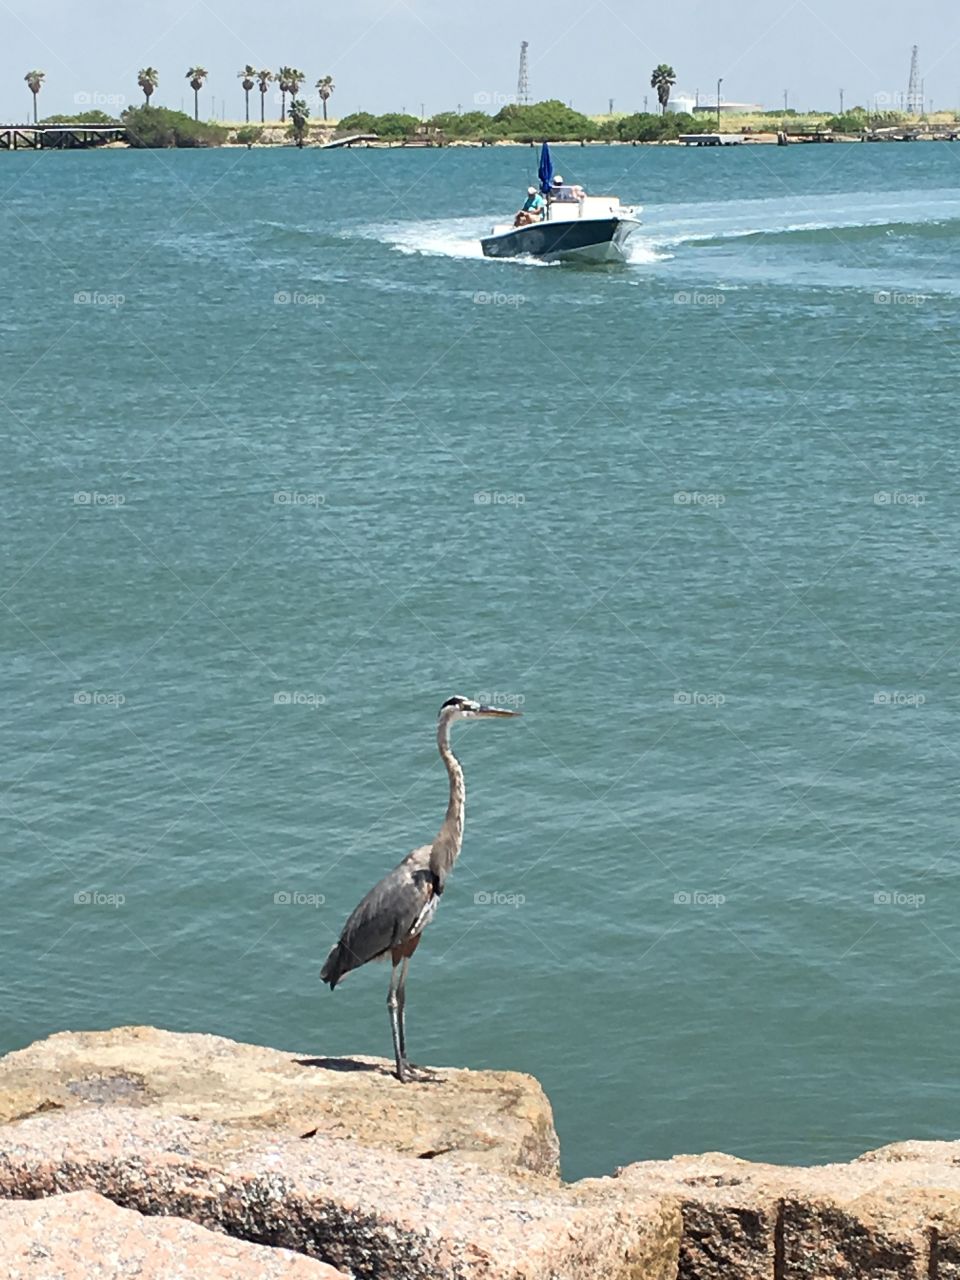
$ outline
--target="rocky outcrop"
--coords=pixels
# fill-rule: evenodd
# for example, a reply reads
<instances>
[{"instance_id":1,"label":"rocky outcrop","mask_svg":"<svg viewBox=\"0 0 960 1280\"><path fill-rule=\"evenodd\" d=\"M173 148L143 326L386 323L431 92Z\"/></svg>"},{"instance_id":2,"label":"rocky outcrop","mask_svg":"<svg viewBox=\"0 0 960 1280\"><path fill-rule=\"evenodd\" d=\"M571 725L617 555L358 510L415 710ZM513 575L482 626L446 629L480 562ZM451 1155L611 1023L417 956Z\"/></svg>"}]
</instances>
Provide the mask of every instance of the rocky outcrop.
<instances>
[{"instance_id":1,"label":"rocky outcrop","mask_svg":"<svg viewBox=\"0 0 960 1280\"><path fill-rule=\"evenodd\" d=\"M0 1201L0 1273L15 1280L85 1280L93 1275L99 1280L171 1280L175 1277L201 1277L205 1280L350 1280L340 1271L287 1250L267 1248L226 1237L175 1217L148 1217L123 1209L93 1192L80 1192L38 1200Z\"/></svg>"},{"instance_id":2,"label":"rocky outcrop","mask_svg":"<svg viewBox=\"0 0 960 1280\"><path fill-rule=\"evenodd\" d=\"M357 1280L960 1280L960 1142L904 1142L869 1153L848 1164L798 1168L754 1164L717 1153L633 1164L608 1177L561 1185L550 1107L536 1081L514 1074L438 1070L427 1082L401 1086L381 1059L312 1059L207 1036L124 1028L110 1032L58 1035L0 1060L0 1201L23 1201L0 1206L0 1240L19 1240L15 1267L0 1248L0 1274L73 1277L120 1276L127 1254L113 1256L128 1228L145 1261L138 1275L164 1275L160 1250L182 1247L208 1259L187 1273L218 1276L219 1249L253 1249L267 1278L299 1263L320 1279L324 1263ZM74 1265L30 1271L48 1239L76 1241ZM116 1270L82 1269L95 1252ZM244 1277L248 1256L239 1254L229 1274Z\"/></svg>"},{"instance_id":3,"label":"rocky outcrop","mask_svg":"<svg viewBox=\"0 0 960 1280\"><path fill-rule=\"evenodd\" d=\"M90 1188L122 1206L146 1214L171 1214L258 1244L291 1249L353 1273L360 1280L591 1280L673 1280L679 1248L680 1215L674 1202L650 1200L645 1204L593 1191L561 1188L546 1179L509 1177L468 1165L414 1159L330 1138L299 1139L214 1123L158 1115L150 1108L119 1107L34 1117L5 1127L0 1148L0 1197L41 1197Z\"/></svg>"},{"instance_id":4,"label":"rocky outcrop","mask_svg":"<svg viewBox=\"0 0 960 1280\"><path fill-rule=\"evenodd\" d=\"M437 1069L431 1082L402 1085L394 1078L392 1062L371 1058L329 1059L243 1044L212 1035L174 1033L149 1027L123 1027L106 1032L59 1033L0 1059L0 1124L45 1111L94 1106L150 1107L162 1114L180 1115L298 1135L308 1132L435 1160L466 1158L489 1169L558 1177L559 1149L549 1101L536 1079L517 1073Z\"/></svg>"},{"instance_id":5,"label":"rocky outcrop","mask_svg":"<svg viewBox=\"0 0 960 1280\"><path fill-rule=\"evenodd\" d=\"M960 1142L913 1142L881 1148L850 1163L800 1168L756 1164L717 1154L634 1164L619 1171L616 1180L642 1199L668 1197L678 1202L684 1223L677 1274L685 1280L855 1280L958 1280L960 1276Z\"/></svg>"}]
</instances>

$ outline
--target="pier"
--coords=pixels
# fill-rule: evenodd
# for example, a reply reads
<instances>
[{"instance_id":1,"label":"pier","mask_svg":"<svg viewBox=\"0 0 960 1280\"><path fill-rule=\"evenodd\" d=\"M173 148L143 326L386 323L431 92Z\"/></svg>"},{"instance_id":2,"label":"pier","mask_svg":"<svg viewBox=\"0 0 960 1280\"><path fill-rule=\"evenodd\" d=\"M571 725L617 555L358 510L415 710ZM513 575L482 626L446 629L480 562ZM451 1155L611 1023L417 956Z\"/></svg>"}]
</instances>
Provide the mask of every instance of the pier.
<instances>
[{"instance_id":1,"label":"pier","mask_svg":"<svg viewBox=\"0 0 960 1280\"><path fill-rule=\"evenodd\" d=\"M721 146L740 145L744 143L746 138L741 134L712 132L714 133L680 134L679 139L680 143L687 146Z\"/></svg>"},{"instance_id":2,"label":"pier","mask_svg":"<svg viewBox=\"0 0 960 1280\"><path fill-rule=\"evenodd\" d=\"M366 145L380 141L378 135L374 133L359 133L339 138L335 138L322 144L322 149L333 149L345 147L349 148L355 145Z\"/></svg>"},{"instance_id":3,"label":"pier","mask_svg":"<svg viewBox=\"0 0 960 1280\"><path fill-rule=\"evenodd\" d=\"M108 126L98 125L58 124L10 124L0 126L0 150L6 151L52 149L87 149L115 141L123 141L126 137L126 129L121 125Z\"/></svg>"}]
</instances>

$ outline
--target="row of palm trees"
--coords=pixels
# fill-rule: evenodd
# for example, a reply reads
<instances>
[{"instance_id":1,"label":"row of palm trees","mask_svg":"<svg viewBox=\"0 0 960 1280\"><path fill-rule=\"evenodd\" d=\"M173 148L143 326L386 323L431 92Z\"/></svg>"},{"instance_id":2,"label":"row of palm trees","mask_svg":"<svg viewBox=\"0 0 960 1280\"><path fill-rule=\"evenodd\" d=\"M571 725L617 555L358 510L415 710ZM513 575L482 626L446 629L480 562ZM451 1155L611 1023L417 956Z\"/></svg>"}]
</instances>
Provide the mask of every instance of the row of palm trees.
<instances>
[{"instance_id":1,"label":"row of palm trees","mask_svg":"<svg viewBox=\"0 0 960 1280\"><path fill-rule=\"evenodd\" d=\"M285 66L275 73L268 69L257 69L248 63L238 75L245 95L245 121L250 122L250 93L258 87L261 97L261 122L265 123L265 101L271 83L275 83L281 92L281 121L286 121L288 94L292 100L296 98L306 77L304 72L296 68ZM185 76L195 94L195 119L199 119L199 94L209 74L205 68L198 66L189 69ZM138 84L144 93L147 106L159 82L159 74L152 66L138 72ZM323 119L327 120L327 102L334 92L335 86L332 76L326 75L317 81L315 87L318 92L323 108Z\"/></svg>"},{"instance_id":2,"label":"row of palm trees","mask_svg":"<svg viewBox=\"0 0 960 1280\"><path fill-rule=\"evenodd\" d=\"M295 100L306 77L304 72L296 68L281 67L276 74L267 69L257 69L248 64L239 74L245 94L245 120L250 123L250 93L258 85L261 96L261 122L265 124L265 99L271 83L276 83L281 93L281 121L285 121L287 95ZM137 82L144 94L145 104L150 106L150 100L159 83L159 73L154 67L147 67L138 72ZM193 66L185 75L194 93L195 120L199 120L199 93L210 73L201 66ZM45 78L44 71L30 70L24 78L33 96L33 119L36 124L38 119L37 99ZM323 119L327 120L327 103L336 88L332 76L328 75L318 80L315 85L322 103Z\"/></svg>"}]
</instances>

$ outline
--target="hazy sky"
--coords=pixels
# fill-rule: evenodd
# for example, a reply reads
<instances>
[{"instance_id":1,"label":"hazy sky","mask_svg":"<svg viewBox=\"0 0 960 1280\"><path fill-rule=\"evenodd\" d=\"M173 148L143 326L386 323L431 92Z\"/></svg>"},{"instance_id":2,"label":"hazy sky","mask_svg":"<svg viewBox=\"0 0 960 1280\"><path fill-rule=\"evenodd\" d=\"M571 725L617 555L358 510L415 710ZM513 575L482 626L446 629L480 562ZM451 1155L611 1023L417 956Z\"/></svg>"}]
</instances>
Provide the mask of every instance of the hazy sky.
<instances>
[{"instance_id":1,"label":"hazy sky","mask_svg":"<svg viewBox=\"0 0 960 1280\"><path fill-rule=\"evenodd\" d=\"M937 110L960 103L960 8L954 0L927 0L920 6L882 0L865 7L825 0L743 0L734 6L703 0L685 6L642 6L623 0L552 0L548 5L502 0L466 5L443 0L364 0L322 5L314 0L88 0L0 0L0 121L26 120L30 101L22 75L35 67L48 73L40 104L43 115L100 104L110 109L117 94L137 102L136 70L151 63L161 73L156 102L178 108L192 99L183 74L196 61L211 72L201 114L220 116L225 98L228 119L242 114L242 94L235 74L248 61L258 66L299 65L311 84L327 72L335 77L334 114L406 108L413 113L496 105L515 93L520 39L530 41L530 86L533 99L558 97L587 113L605 111L612 96L617 110L641 110L652 66L667 60L677 72L677 89L714 98L718 76L723 76L723 97L779 108L786 88L791 107L837 109L841 86L848 107L906 90L911 44L918 43L927 97Z\"/></svg>"}]
</instances>

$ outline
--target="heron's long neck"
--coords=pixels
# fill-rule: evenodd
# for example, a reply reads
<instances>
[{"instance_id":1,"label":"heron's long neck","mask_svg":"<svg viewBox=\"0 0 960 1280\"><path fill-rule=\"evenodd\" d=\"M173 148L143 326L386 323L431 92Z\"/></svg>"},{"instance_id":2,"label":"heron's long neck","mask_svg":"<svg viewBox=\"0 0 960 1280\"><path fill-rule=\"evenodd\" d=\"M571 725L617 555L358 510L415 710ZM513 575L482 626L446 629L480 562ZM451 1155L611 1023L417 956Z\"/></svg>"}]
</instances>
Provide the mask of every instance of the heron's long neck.
<instances>
[{"instance_id":1,"label":"heron's long neck","mask_svg":"<svg viewBox=\"0 0 960 1280\"><path fill-rule=\"evenodd\" d=\"M442 889L444 881L460 852L462 843L465 807L465 785L462 767L451 749L449 738L449 725L443 722L438 730L438 748L449 776L449 800L444 820L431 848L430 869L437 878Z\"/></svg>"}]
</instances>

